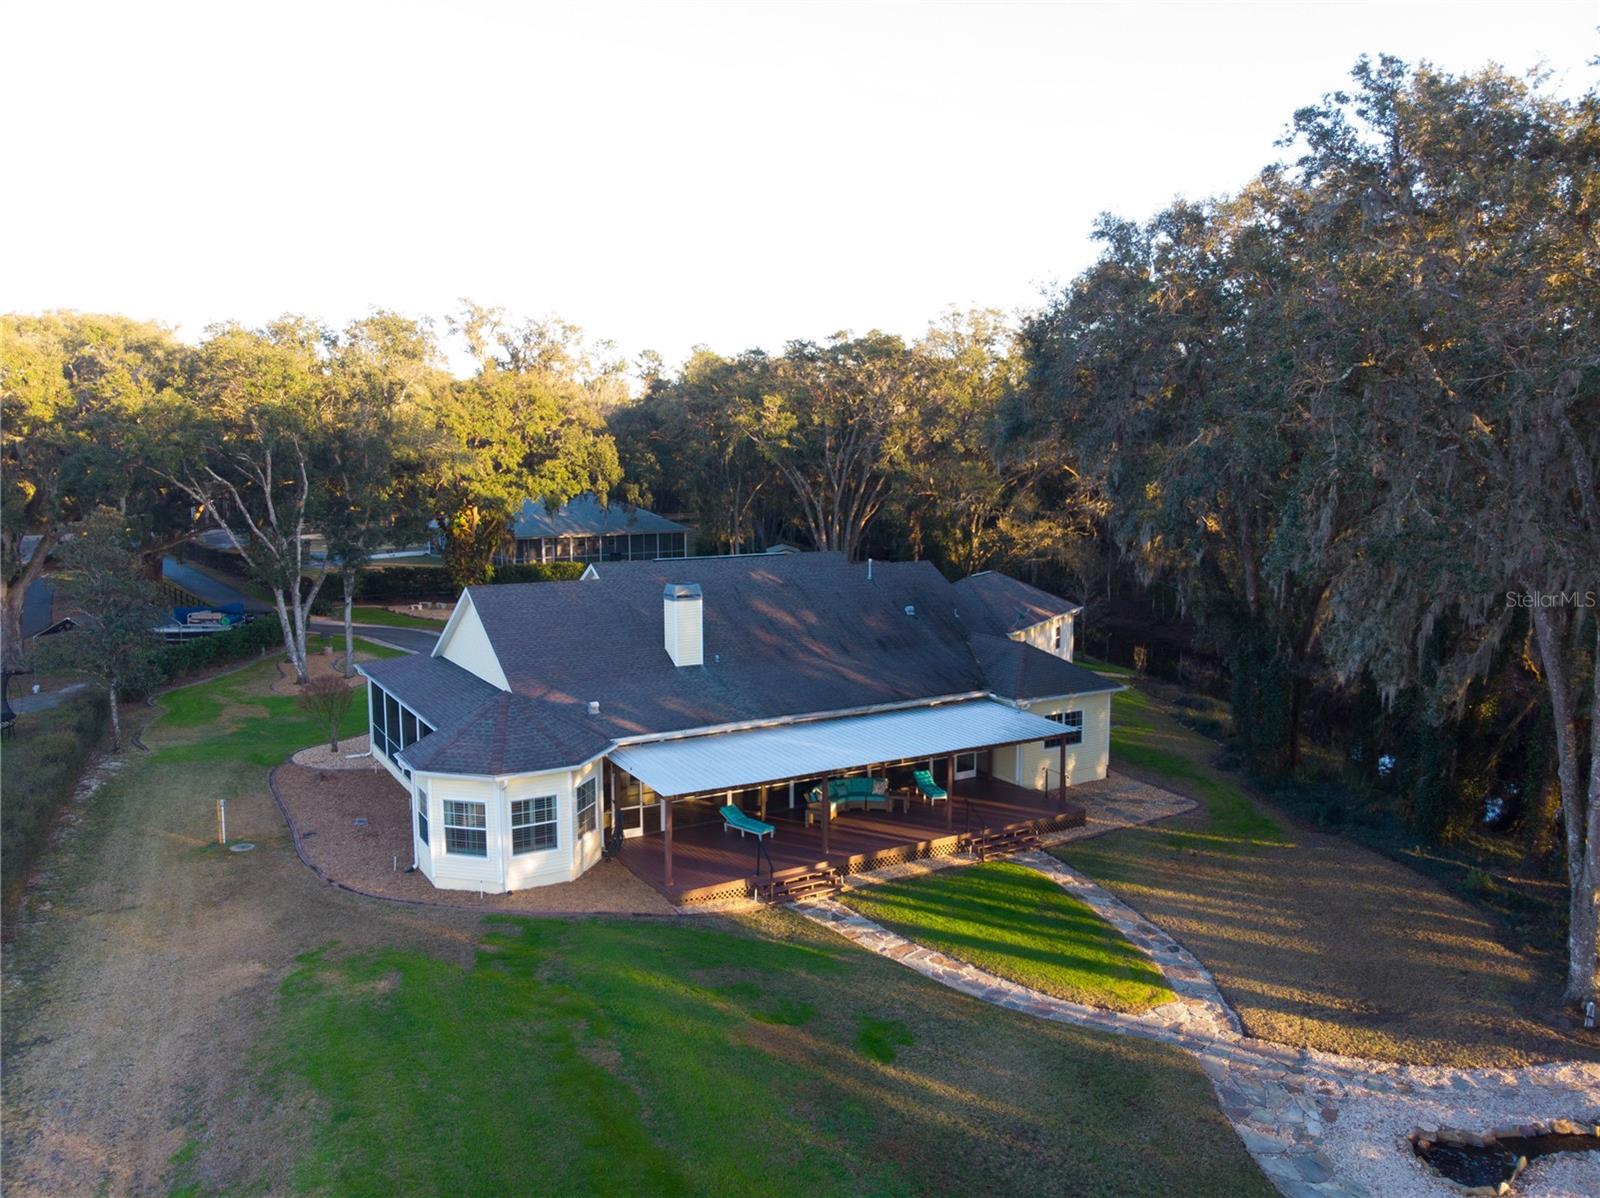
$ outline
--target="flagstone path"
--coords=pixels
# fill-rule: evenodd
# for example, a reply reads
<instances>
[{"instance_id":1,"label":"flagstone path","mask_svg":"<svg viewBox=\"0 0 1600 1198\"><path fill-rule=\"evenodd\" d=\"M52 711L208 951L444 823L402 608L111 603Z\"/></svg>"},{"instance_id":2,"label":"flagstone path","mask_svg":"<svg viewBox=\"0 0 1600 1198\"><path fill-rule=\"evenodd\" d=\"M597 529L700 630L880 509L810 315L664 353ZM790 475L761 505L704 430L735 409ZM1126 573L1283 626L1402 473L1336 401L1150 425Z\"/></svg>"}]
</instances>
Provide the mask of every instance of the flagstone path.
<instances>
[{"instance_id":1,"label":"flagstone path","mask_svg":"<svg viewBox=\"0 0 1600 1198\"><path fill-rule=\"evenodd\" d=\"M964 994L1039 1018L1171 1044L1191 1052L1211 1081L1223 1111L1262 1170L1287 1198L1401 1198L1463 1194L1413 1156L1405 1137L1416 1127L1450 1126L1471 1130L1564 1119L1600 1124L1600 1066L1567 1061L1517 1069L1467 1069L1397 1065L1294 1048L1244 1036L1238 1018L1203 965L1169 935L1089 879L1048 854L1027 851L1009 859L1044 873L1103 917L1160 966L1177 998L1138 1015L1109 1011L1048 996L914 943L832 899L805 900L793 909L852 941ZM1600 1195L1600 1153L1563 1154L1538 1161L1517 1181L1517 1192L1531 1198ZM873 884L905 871L851 877L851 887Z\"/></svg>"}]
</instances>

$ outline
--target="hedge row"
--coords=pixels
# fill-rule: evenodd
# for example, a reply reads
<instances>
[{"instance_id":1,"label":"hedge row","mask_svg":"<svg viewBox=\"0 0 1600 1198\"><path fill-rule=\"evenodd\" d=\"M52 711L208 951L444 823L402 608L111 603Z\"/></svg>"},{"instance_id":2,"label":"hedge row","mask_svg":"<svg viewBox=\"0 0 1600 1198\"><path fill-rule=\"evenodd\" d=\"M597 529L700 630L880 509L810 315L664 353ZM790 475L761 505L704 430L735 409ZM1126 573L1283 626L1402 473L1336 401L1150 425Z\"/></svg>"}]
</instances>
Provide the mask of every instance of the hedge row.
<instances>
[{"instance_id":1,"label":"hedge row","mask_svg":"<svg viewBox=\"0 0 1600 1198\"><path fill-rule=\"evenodd\" d=\"M362 571L357 579L355 598L358 603L377 604L428 601L452 601L458 596L458 589L451 580L448 571L440 566L390 566ZM585 563L564 561L560 562L500 566L495 568L491 582L496 583L513 583L576 580L585 570ZM342 607L342 591L337 580L329 580L318 598L318 612L335 613Z\"/></svg>"},{"instance_id":2,"label":"hedge row","mask_svg":"<svg viewBox=\"0 0 1600 1198\"><path fill-rule=\"evenodd\" d=\"M187 641L163 646L158 659L160 681L166 681L205 667L259 655L265 651L282 650L283 642L280 624L274 615L260 615L253 620L232 629L193 638Z\"/></svg>"},{"instance_id":3,"label":"hedge row","mask_svg":"<svg viewBox=\"0 0 1600 1198\"><path fill-rule=\"evenodd\" d=\"M0 875L5 878L4 903L9 907L45 845L56 812L70 799L86 761L99 742L108 723L108 710L103 694L78 695L51 709L20 718L0 760Z\"/></svg>"}]
</instances>

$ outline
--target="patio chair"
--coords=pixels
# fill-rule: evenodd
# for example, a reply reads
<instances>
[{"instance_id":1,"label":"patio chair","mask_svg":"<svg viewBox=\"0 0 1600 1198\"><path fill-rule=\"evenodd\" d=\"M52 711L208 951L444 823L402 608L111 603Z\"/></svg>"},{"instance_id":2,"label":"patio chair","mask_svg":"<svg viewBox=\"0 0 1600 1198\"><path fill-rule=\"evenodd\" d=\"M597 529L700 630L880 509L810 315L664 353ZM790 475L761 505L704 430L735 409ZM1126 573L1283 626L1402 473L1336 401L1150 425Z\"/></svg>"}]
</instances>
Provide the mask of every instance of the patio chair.
<instances>
[{"instance_id":1,"label":"patio chair","mask_svg":"<svg viewBox=\"0 0 1600 1198\"><path fill-rule=\"evenodd\" d=\"M914 776L917 789L926 801L932 804L948 800L948 792L936 784L931 771L924 769L915 770Z\"/></svg>"},{"instance_id":2,"label":"patio chair","mask_svg":"<svg viewBox=\"0 0 1600 1198\"><path fill-rule=\"evenodd\" d=\"M747 833L755 835L758 840L775 833L775 826L750 816L733 804L725 804L720 810L724 823L724 830L731 828L738 829L742 837Z\"/></svg>"}]
</instances>

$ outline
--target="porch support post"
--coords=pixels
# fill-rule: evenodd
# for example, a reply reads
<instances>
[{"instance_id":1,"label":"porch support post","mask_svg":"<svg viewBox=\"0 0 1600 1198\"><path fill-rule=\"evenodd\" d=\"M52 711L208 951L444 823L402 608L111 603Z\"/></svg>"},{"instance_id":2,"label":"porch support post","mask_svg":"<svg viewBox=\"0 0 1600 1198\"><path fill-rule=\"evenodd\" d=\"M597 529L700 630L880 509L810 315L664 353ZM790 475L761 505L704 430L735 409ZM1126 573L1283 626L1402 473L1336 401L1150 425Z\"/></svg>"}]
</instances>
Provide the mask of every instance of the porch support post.
<instances>
[{"instance_id":1,"label":"porch support post","mask_svg":"<svg viewBox=\"0 0 1600 1198\"><path fill-rule=\"evenodd\" d=\"M764 822L767 817L769 787L763 784L759 789L759 818Z\"/></svg>"},{"instance_id":2,"label":"porch support post","mask_svg":"<svg viewBox=\"0 0 1600 1198\"><path fill-rule=\"evenodd\" d=\"M670 888L674 885L673 873L672 804L670 798L662 797L663 806L664 884Z\"/></svg>"},{"instance_id":3,"label":"porch support post","mask_svg":"<svg viewBox=\"0 0 1600 1198\"><path fill-rule=\"evenodd\" d=\"M1063 735L1059 748L1059 793L1060 809L1065 812L1066 806L1066 743Z\"/></svg>"},{"instance_id":4,"label":"porch support post","mask_svg":"<svg viewBox=\"0 0 1600 1198\"><path fill-rule=\"evenodd\" d=\"M956 756L951 754L948 758L948 771L946 813L946 822L945 826L947 831L953 829L953 813L956 797Z\"/></svg>"},{"instance_id":5,"label":"porch support post","mask_svg":"<svg viewBox=\"0 0 1600 1198\"><path fill-rule=\"evenodd\" d=\"M825 775L822 781L820 809L819 815L821 830L822 854L825 859L829 853L829 832L831 821L831 777Z\"/></svg>"}]
</instances>

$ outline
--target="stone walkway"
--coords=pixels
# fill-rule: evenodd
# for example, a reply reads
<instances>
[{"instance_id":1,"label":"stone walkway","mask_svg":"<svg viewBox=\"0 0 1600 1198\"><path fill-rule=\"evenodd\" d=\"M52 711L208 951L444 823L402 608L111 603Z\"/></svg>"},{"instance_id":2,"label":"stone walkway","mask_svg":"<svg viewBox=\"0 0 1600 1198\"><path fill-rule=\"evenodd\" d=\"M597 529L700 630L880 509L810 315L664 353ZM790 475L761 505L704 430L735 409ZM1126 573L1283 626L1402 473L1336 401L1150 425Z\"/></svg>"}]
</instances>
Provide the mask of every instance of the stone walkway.
<instances>
[{"instance_id":1,"label":"stone walkway","mask_svg":"<svg viewBox=\"0 0 1600 1198\"><path fill-rule=\"evenodd\" d=\"M1046 853L1028 852L1010 859L1044 873L1100 914L1160 967L1178 999L1137 1015L1108 1011L1044 995L907 940L832 899L808 900L793 909L852 941L964 994L1039 1018L1171 1044L1191 1052L1213 1085L1223 1111L1263 1171L1288 1198L1381 1198L1462 1194L1414 1156L1405 1138L1414 1127L1452 1126L1473 1129L1566 1118L1600 1123L1600 1066L1566 1062L1511 1070L1406 1066L1296 1049L1244 1036L1238 1019L1202 964L1166 933L1090 880ZM1541 1161L1519 1179L1517 1192L1536 1198L1600 1194L1600 1153L1545 1158L1562 1165L1549 1168L1551 1185L1541 1185ZM888 879L857 874L854 886ZM947 858L947 866L972 863Z\"/></svg>"}]
</instances>

